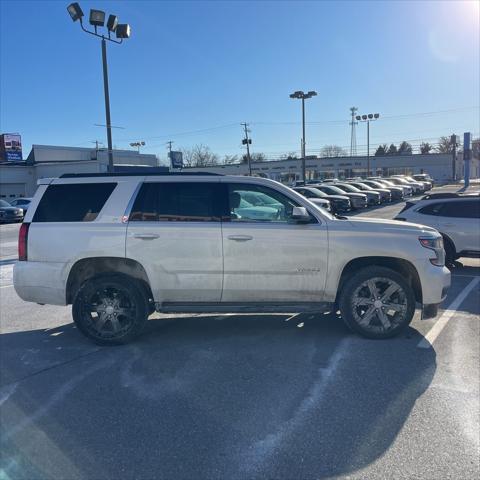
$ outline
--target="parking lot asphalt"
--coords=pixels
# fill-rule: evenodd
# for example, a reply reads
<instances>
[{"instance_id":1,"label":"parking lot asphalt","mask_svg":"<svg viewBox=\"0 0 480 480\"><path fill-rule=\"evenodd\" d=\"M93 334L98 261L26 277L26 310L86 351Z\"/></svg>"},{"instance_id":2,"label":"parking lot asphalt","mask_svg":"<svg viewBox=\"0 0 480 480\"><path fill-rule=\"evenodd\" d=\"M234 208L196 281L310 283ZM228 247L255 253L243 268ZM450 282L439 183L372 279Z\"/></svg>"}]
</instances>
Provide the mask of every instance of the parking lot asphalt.
<instances>
[{"instance_id":1,"label":"parking lot asphalt","mask_svg":"<svg viewBox=\"0 0 480 480\"><path fill-rule=\"evenodd\" d=\"M326 478L359 479L477 479L480 473L479 375L480 355L480 261L466 260L452 272L452 286L437 319L421 320L418 311L409 329L399 337L384 341L365 340L349 332L335 312L319 315L153 315L143 336L131 345L113 348L92 346L72 325L70 307L41 306L20 301L11 285L18 225L1 225L0 230L0 432L0 479L313 479ZM364 216L390 218L402 208L401 203L360 213Z\"/></svg>"}]
</instances>

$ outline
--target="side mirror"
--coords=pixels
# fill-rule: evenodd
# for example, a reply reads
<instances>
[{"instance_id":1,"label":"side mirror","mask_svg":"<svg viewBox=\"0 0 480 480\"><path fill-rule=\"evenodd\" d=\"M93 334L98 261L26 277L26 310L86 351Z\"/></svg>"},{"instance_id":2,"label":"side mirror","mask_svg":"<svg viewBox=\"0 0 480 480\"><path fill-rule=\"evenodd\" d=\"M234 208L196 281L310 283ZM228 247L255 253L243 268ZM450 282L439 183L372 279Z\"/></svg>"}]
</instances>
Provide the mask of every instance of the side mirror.
<instances>
[{"instance_id":1,"label":"side mirror","mask_svg":"<svg viewBox=\"0 0 480 480\"><path fill-rule=\"evenodd\" d=\"M298 207L294 206L292 210L291 219L296 221L298 223L309 223L311 219L310 215L305 207Z\"/></svg>"}]
</instances>

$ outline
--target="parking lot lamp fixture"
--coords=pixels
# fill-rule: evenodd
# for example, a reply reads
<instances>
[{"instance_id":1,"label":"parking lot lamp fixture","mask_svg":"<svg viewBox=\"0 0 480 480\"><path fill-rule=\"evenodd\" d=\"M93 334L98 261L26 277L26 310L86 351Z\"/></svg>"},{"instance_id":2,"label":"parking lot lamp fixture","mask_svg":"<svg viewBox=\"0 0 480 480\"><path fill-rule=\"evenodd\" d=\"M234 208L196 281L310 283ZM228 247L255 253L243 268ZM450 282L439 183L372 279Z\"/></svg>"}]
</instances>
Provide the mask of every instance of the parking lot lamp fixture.
<instances>
[{"instance_id":1,"label":"parking lot lamp fixture","mask_svg":"<svg viewBox=\"0 0 480 480\"><path fill-rule=\"evenodd\" d=\"M369 144L369 132L370 122L376 120L380 117L379 113L372 114L370 113L371 114L357 115L356 118L357 121L366 122L367 124L367 177L370 176L370 165Z\"/></svg>"},{"instance_id":2,"label":"parking lot lamp fixture","mask_svg":"<svg viewBox=\"0 0 480 480\"><path fill-rule=\"evenodd\" d=\"M91 9L89 15L89 23L94 27L94 31L88 30L83 24L83 12L78 2L73 2L66 8L73 22L78 20L82 30L91 35L101 38L103 74L107 136L108 154L108 172L114 172L113 156L112 131L110 108L108 73L106 46L106 41L121 44L123 40L130 37L131 31L130 24L118 24L118 17L114 15L109 15L106 26L107 30L106 35L98 32L98 28L104 28L106 13L100 10ZM110 37L114 32L117 39Z\"/></svg>"},{"instance_id":3,"label":"parking lot lamp fixture","mask_svg":"<svg viewBox=\"0 0 480 480\"><path fill-rule=\"evenodd\" d=\"M302 168L302 178L303 182L306 182L306 175L305 158L306 154L305 149L306 151L305 130L305 99L308 99L318 95L316 91L309 91L306 93L302 91L296 91L289 95L292 99L302 99L302 141L301 146Z\"/></svg>"}]
</instances>

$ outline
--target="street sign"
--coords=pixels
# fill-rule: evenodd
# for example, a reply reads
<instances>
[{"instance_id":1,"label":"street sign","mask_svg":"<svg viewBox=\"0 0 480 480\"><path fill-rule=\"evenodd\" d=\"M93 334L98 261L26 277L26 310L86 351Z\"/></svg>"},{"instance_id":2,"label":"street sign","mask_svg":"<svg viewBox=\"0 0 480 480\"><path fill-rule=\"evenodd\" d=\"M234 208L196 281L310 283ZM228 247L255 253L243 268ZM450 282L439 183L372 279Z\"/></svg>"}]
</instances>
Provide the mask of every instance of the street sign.
<instances>
[{"instance_id":1,"label":"street sign","mask_svg":"<svg viewBox=\"0 0 480 480\"><path fill-rule=\"evenodd\" d=\"M16 133L5 133L0 136L0 161L5 162L17 162L22 161L22 149L21 138L20 134Z\"/></svg>"},{"instance_id":2,"label":"street sign","mask_svg":"<svg viewBox=\"0 0 480 480\"><path fill-rule=\"evenodd\" d=\"M169 155L172 170L173 169L182 169L183 167L183 153L180 151L171 151L170 150Z\"/></svg>"}]
</instances>

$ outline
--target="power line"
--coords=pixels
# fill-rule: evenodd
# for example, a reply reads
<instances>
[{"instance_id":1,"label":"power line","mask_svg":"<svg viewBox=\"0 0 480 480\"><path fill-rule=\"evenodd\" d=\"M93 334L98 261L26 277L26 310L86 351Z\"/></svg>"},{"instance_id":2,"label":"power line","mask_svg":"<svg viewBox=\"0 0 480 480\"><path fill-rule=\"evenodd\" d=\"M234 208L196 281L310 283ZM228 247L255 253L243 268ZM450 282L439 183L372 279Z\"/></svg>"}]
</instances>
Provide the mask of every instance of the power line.
<instances>
[{"instance_id":1,"label":"power line","mask_svg":"<svg viewBox=\"0 0 480 480\"><path fill-rule=\"evenodd\" d=\"M480 106L471 106L469 107L461 107L453 109L433 111L429 112L419 112L407 114L391 115L382 115L382 120L387 119L412 118L413 117L426 116L458 112L467 110L471 110L480 109ZM336 120L314 121L306 122L306 124L311 125L317 125L332 124L345 125L346 120L342 119L343 120ZM284 121L277 122L273 122L261 121L259 122L250 122L254 125L296 125L301 122L290 121L282 122Z\"/></svg>"},{"instance_id":2,"label":"power line","mask_svg":"<svg viewBox=\"0 0 480 480\"><path fill-rule=\"evenodd\" d=\"M237 123L233 123L231 124L227 124L219 126L202 129L182 132L164 135L148 137L143 137L147 140L151 140L182 136L191 135L210 132L210 131L214 131L231 127L239 125ZM129 141L132 139L119 139L119 141Z\"/></svg>"}]
</instances>

